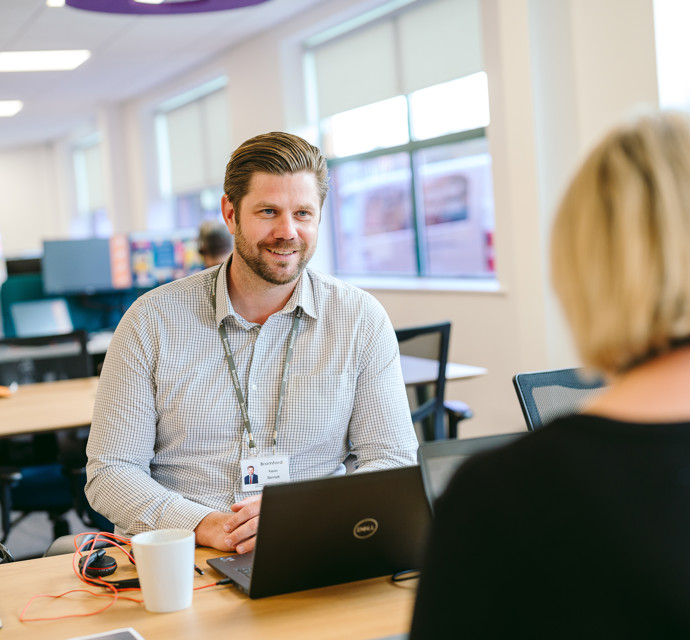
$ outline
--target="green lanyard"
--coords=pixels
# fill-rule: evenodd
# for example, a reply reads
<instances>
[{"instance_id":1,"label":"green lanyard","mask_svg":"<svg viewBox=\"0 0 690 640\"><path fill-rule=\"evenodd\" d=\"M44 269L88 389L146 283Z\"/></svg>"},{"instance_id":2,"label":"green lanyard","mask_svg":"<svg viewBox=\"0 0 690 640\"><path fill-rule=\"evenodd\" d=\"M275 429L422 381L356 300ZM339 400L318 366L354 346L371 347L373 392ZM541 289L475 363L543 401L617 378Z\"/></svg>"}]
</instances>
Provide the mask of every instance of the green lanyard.
<instances>
[{"instance_id":1,"label":"green lanyard","mask_svg":"<svg viewBox=\"0 0 690 640\"><path fill-rule=\"evenodd\" d=\"M255 444L246 404L240 385L236 365L230 347L226 329L222 322L219 327L219 333L224 347L233 385L239 405L245 429L248 435L250 448L255 448ZM300 306L296 312L289 338L287 351L280 386L278 406L274 426L273 443L274 451L277 444L278 423L286 390L289 368L293 355L296 336L303 311ZM216 291L219 272L225 265L221 264L214 276L212 286L212 299L214 314L216 310Z\"/></svg>"}]
</instances>

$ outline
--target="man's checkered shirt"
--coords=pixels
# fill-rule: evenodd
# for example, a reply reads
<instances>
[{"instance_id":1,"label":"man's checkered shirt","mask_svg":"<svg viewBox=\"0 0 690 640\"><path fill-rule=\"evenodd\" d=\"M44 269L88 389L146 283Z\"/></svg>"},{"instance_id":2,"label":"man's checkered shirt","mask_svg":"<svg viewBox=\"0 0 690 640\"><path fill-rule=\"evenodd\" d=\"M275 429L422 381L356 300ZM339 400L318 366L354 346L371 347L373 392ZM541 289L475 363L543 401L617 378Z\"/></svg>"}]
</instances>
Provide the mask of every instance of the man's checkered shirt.
<instances>
[{"instance_id":1,"label":"man's checkered shirt","mask_svg":"<svg viewBox=\"0 0 690 640\"><path fill-rule=\"evenodd\" d=\"M316 478L337 472L350 451L356 455L359 471L415 464L417 444L404 388L395 333L382 306L369 294L324 274L305 269L285 309L271 316L263 326L247 322L233 311L227 291L226 262L218 277L216 313L210 300L214 268L158 288L139 298L126 313L116 331L105 360L98 391L88 446L87 497L94 508L115 523L119 531L129 535L148 529L177 527L192 529L211 511L229 512L231 504L251 494L242 491L240 459L251 454L217 327L225 323L258 449L250 455L270 455L281 378L292 321L298 305L303 309L278 428L277 455L289 455L291 480Z\"/></svg>"}]
</instances>

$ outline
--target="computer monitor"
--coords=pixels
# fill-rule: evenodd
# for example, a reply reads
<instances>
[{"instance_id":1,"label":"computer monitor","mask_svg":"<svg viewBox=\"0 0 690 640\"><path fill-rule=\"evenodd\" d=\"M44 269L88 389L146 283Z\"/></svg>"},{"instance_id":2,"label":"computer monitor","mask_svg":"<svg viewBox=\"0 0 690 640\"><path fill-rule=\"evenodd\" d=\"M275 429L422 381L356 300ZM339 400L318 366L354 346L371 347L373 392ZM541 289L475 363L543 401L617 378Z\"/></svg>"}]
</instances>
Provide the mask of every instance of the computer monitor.
<instances>
[{"instance_id":1,"label":"computer monitor","mask_svg":"<svg viewBox=\"0 0 690 640\"><path fill-rule=\"evenodd\" d=\"M132 278L128 237L124 235L117 235L109 238L91 238L85 239L44 241L43 248L42 269L44 292L49 295L84 294L103 293L132 288Z\"/></svg>"},{"instance_id":2,"label":"computer monitor","mask_svg":"<svg viewBox=\"0 0 690 640\"><path fill-rule=\"evenodd\" d=\"M157 286L192 274L203 269L203 264L197 248L197 238L198 234L196 230L178 230L165 232L139 232L130 234L130 246L133 280L134 286L144 288Z\"/></svg>"},{"instance_id":3,"label":"computer monitor","mask_svg":"<svg viewBox=\"0 0 690 640\"><path fill-rule=\"evenodd\" d=\"M69 333L74 330L67 302L64 298L49 299L16 302L10 305L10 309L17 337L34 337L56 335Z\"/></svg>"}]
</instances>

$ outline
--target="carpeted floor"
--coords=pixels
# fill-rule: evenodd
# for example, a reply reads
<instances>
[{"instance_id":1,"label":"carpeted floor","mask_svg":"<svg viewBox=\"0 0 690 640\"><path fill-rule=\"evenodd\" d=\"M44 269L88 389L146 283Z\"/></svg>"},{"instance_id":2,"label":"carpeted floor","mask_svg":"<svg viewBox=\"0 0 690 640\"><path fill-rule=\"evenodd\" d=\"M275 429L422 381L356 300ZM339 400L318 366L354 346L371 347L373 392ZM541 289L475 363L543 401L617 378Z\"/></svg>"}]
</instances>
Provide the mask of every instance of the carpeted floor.
<instances>
[{"instance_id":1,"label":"carpeted floor","mask_svg":"<svg viewBox=\"0 0 690 640\"><path fill-rule=\"evenodd\" d=\"M52 524L46 514L38 512L30 515L12 528L5 544L17 561L33 558L41 557L53 540ZM73 510L66 515L70 525L70 533L75 534L92 529L84 524ZM12 513L15 518L20 514Z\"/></svg>"}]
</instances>

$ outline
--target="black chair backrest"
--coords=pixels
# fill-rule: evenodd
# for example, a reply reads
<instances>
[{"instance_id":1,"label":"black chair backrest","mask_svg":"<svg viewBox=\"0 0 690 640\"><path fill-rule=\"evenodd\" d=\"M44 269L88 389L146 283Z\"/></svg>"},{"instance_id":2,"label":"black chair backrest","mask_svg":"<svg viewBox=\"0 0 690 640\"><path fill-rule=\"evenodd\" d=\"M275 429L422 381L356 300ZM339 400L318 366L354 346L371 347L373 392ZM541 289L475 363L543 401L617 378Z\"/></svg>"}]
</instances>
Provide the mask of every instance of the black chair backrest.
<instances>
[{"instance_id":1,"label":"black chair backrest","mask_svg":"<svg viewBox=\"0 0 690 640\"><path fill-rule=\"evenodd\" d=\"M587 402L606 387L604 379L580 368L565 369L518 373L512 379L528 429L534 430L562 416L579 412Z\"/></svg>"},{"instance_id":2,"label":"black chair backrest","mask_svg":"<svg viewBox=\"0 0 690 640\"><path fill-rule=\"evenodd\" d=\"M9 385L14 382L21 384L93 376L91 361L87 348L87 333L83 329L73 332L59 335L24 338L7 338L0 340L0 384Z\"/></svg>"},{"instance_id":3,"label":"black chair backrest","mask_svg":"<svg viewBox=\"0 0 690 640\"><path fill-rule=\"evenodd\" d=\"M411 406L412 423L420 424L422 428L423 440L445 439L444 408L445 387L446 379L445 375L448 358L451 322L444 322L435 324L395 330L401 355L414 356L424 358L438 362L437 377L431 385L419 385L413 389L408 389L408 396ZM432 392L429 387L434 387Z\"/></svg>"}]
</instances>

